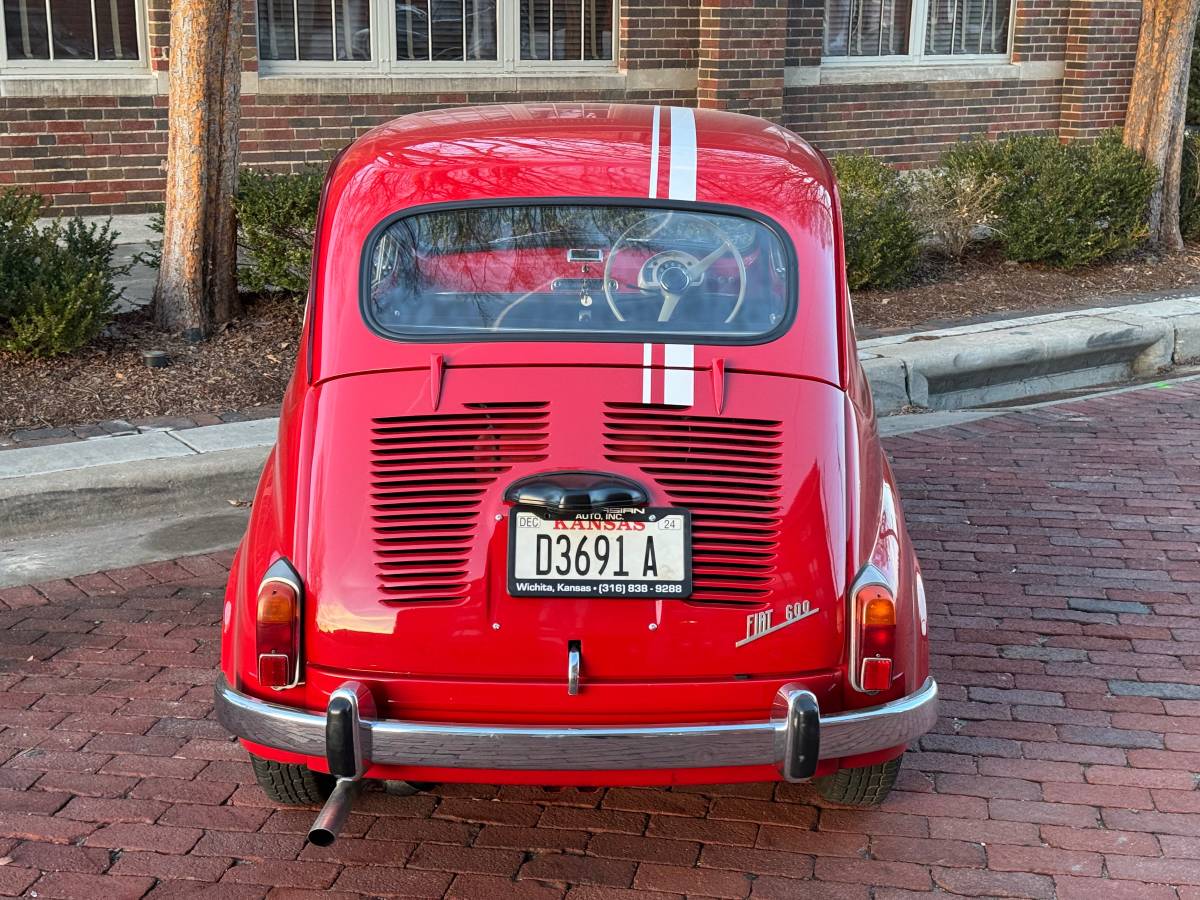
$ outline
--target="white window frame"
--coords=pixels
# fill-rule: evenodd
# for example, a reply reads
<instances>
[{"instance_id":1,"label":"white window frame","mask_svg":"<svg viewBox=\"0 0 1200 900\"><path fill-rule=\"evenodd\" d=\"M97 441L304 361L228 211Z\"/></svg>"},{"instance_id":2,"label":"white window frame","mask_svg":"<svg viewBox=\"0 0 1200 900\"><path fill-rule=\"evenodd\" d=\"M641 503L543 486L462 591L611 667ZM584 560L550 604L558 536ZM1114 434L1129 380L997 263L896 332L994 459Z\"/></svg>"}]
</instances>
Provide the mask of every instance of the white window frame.
<instances>
[{"instance_id":1,"label":"white window frame","mask_svg":"<svg viewBox=\"0 0 1200 900\"><path fill-rule=\"evenodd\" d=\"M370 11L372 60L269 60L258 56L260 75L297 77L312 76L382 76L391 77L445 75L449 74L490 76L520 74L582 74L617 70L619 55L619 0L612 1L612 59L596 60L520 60L520 0L497 0L497 60L430 61L397 59L395 0L370 0ZM256 1L255 20L257 33L258 9ZM255 53L260 54L260 45L256 39ZM581 16L584 8L584 0L579 0Z\"/></svg>"},{"instance_id":2,"label":"white window frame","mask_svg":"<svg viewBox=\"0 0 1200 900\"><path fill-rule=\"evenodd\" d=\"M912 0L908 40L909 54L845 56L822 56L820 65L832 67L871 67L933 65L941 66L991 64L1008 61L1012 58L1016 10L1019 0L1010 0L1007 47L1003 53L965 54L937 54L925 52L926 23L929 10L929 0ZM824 49L824 26L822 32L822 52Z\"/></svg>"},{"instance_id":3,"label":"white window frame","mask_svg":"<svg viewBox=\"0 0 1200 900\"><path fill-rule=\"evenodd\" d=\"M0 5L0 76L18 76L23 75L40 77L53 76L57 78L146 75L148 71L148 33L145 0L135 0L134 4L138 55L137 60L62 60L54 58L51 12L49 0L30 0L31 4L44 2L47 16L50 59L8 59L5 16ZM90 0L93 14L93 48L98 44L96 29L96 6L104 0Z\"/></svg>"}]
</instances>

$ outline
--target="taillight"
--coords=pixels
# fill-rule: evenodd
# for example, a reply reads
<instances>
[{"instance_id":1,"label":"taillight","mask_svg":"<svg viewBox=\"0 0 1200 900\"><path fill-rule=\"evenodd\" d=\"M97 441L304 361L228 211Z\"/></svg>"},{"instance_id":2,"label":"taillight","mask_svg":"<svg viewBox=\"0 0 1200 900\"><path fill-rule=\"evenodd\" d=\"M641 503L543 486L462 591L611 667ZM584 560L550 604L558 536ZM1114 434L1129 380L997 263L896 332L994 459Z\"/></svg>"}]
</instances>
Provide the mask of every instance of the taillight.
<instances>
[{"instance_id":1,"label":"taillight","mask_svg":"<svg viewBox=\"0 0 1200 900\"><path fill-rule=\"evenodd\" d=\"M896 644L896 591L900 566L897 504L891 487L886 481L882 486L880 501L880 517L876 540L867 563L859 573L850 590L850 641L849 682L856 691L873 694L890 688L893 676Z\"/></svg>"},{"instance_id":2,"label":"taillight","mask_svg":"<svg viewBox=\"0 0 1200 900\"><path fill-rule=\"evenodd\" d=\"M301 588L299 578L286 560L280 559L269 568L259 587L256 606L256 644L258 680L264 686L280 689L294 686L299 681L300 611Z\"/></svg>"},{"instance_id":3,"label":"taillight","mask_svg":"<svg viewBox=\"0 0 1200 900\"><path fill-rule=\"evenodd\" d=\"M858 676L851 682L857 690L870 693L886 690L891 685L895 644L896 618L895 601L890 588L880 583L867 583L855 590L855 609L854 626L857 640L852 642L852 672Z\"/></svg>"}]
</instances>

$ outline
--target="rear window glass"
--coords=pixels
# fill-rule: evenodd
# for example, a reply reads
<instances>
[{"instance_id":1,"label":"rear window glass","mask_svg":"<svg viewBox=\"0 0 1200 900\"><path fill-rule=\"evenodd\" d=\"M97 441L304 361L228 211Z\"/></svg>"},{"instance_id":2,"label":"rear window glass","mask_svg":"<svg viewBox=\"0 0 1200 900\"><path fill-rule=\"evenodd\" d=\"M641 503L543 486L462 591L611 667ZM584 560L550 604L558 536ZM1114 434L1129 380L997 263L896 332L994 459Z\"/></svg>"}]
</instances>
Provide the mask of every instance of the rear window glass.
<instances>
[{"instance_id":1,"label":"rear window glass","mask_svg":"<svg viewBox=\"0 0 1200 900\"><path fill-rule=\"evenodd\" d=\"M680 336L715 342L747 342L767 337L782 326L789 312L790 257L774 228L741 215L639 206L554 204L447 208L413 214L398 219L379 232L368 250L364 308L369 323L382 333L402 337L460 336L470 339L553 335L561 339L598 340L640 339L645 336Z\"/></svg>"}]
</instances>

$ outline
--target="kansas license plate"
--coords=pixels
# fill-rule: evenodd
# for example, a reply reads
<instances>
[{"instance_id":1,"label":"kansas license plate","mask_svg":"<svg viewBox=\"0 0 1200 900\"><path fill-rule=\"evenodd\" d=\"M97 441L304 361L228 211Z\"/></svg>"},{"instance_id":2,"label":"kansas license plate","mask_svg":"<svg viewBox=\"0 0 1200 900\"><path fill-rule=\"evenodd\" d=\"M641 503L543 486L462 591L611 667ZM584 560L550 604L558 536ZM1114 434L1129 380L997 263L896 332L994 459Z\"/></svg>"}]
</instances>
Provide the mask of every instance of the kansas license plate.
<instances>
[{"instance_id":1,"label":"kansas license plate","mask_svg":"<svg viewBox=\"0 0 1200 900\"><path fill-rule=\"evenodd\" d=\"M553 517L540 510L516 509L510 516L508 587L512 596L546 596L682 598L691 595L690 512L682 508L629 508Z\"/></svg>"}]
</instances>

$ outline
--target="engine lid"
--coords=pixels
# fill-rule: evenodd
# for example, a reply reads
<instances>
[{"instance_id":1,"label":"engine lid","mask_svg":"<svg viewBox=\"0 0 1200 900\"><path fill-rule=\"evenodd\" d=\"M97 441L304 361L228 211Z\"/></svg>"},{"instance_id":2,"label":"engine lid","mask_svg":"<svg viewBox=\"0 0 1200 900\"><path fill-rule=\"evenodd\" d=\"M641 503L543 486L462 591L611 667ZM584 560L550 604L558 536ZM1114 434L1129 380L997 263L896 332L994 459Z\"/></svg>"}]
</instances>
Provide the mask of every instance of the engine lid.
<instances>
[{"instance_id":1,"label":"engine lid","mask_svg":"<svg viewBox=\"0 0 1200 900\"><path fill-rule=\"evenodd\" d=\"M833 669L843 659L842 608L846 564L843 396L826 383L794 378L726 372L721 392L709 389L710 371L582 366L538 366L371 373L320 385L310 488L306 653L309 662L350 672L567 683L571 648L578 646L581 682L781 676ZM692 592L687 598L514 596L509 593L509 532L515 507L504 493L522 478L567 470L606 474L644 487L650 507L690 510ZM640 402L646 380L691 380L691 406Z\"/></svg>"}]
</instances>

